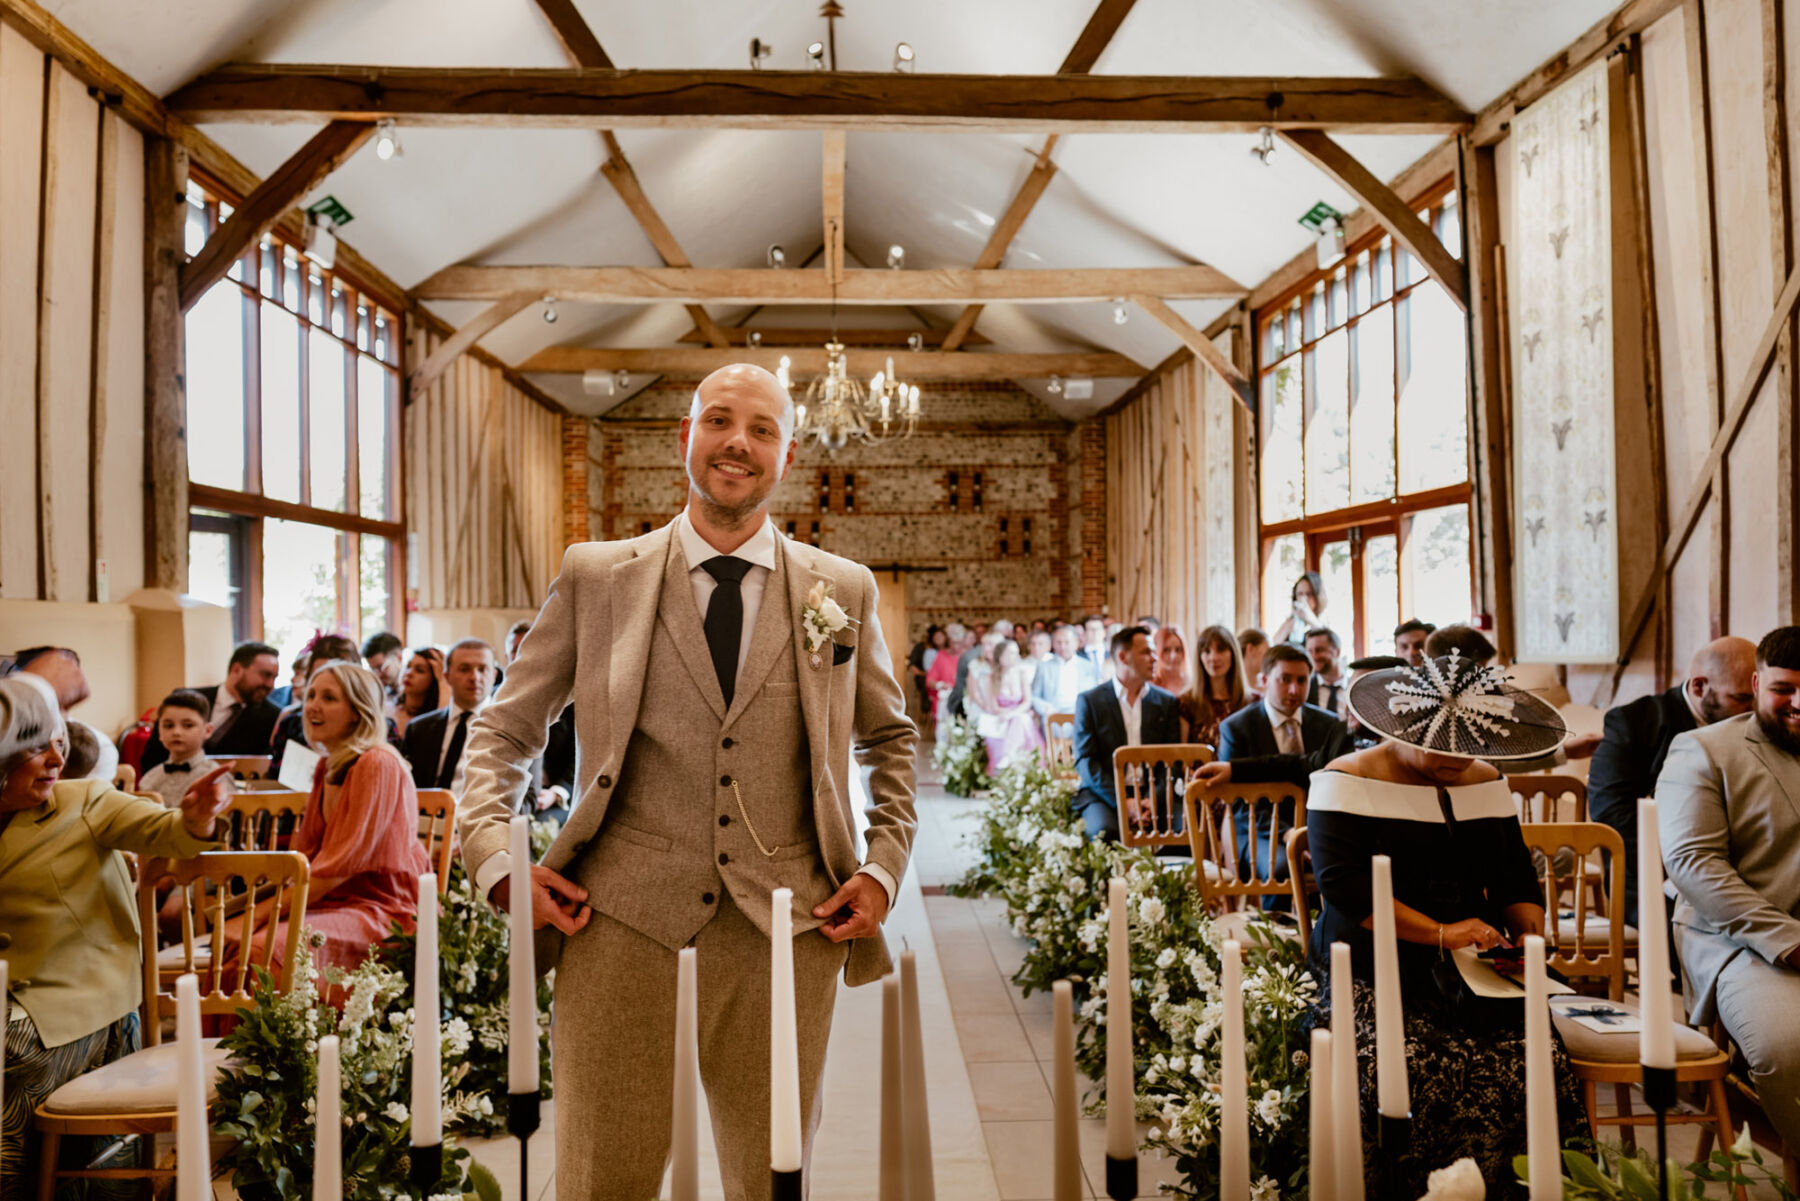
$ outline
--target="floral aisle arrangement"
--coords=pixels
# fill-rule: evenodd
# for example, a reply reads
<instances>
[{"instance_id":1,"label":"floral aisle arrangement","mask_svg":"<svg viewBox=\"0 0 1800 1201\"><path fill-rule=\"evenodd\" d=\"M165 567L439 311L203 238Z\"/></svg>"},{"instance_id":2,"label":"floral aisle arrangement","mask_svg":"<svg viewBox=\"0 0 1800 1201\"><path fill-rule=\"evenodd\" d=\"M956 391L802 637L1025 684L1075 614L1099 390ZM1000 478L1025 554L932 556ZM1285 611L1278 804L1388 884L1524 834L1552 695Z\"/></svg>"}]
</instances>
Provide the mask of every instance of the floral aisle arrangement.
<instances>
[{"instance_id":1,"label":"floral aisle arrangement","mask_svg":"<svg viewBox=\"0 0 1800 1201\"><path fill-rule=\"evenodd\" d=\"M969 722L957 716L953 721L950 734L946 741L933 749L933 763L943 774L943 787L953 795L968 797L990 787L992 781L987 770L987 755L984 741Z\"/></svg>"},{"instance_id":2,"label":"floral aisle arrangement","mask_svg":"<svg viewBox=\"0 0 1800 1201\"><path fill-rule=\"evenodd\" d=\"M249 1201L297 1201L310 1196L314 1160L318 1038L335 1033L341 1039L343 1194L347 1201L393 1201L410 1195L410 1075L413 1018L405 977L383 965L374 954L352 973L333 968L321 973L312 962L313 934L300 942L289 992L277 994L267 973L258 972L254 1008L238 1010L240 1022L220 1043L233 1062L222 1071L213 1115L217 1134L236 1140L222 1158L238 1194ZM483 1201L498 1201L498 1188L490 1174L468 1162L468 1153L446 1138L443 1173L431 1196L461 1198L466 1190ZM469 1093L452 1089L445 1098L444 1125L452 1128L479 1104ZM443 1041L447 1081L467 1047L446 1028ZM345 1002L341 1014L323 996L321 986L340 990Z\"/></svg>"},{"instance_id":3,"label":"floral aisle arrangement","mask_svg":"<svg viewBox=\"0 0 1800 1201\"><path fill-rule=\"evenodd\" d=\"M996 780L973 837L981 859L955 890L961 895L989 895L1003 900L1014 931L1031 943L1014 981L1028 992L1071 979L1077 998L1077 1061L1090 1080L1103 1080L1106 979L1106 883L1114 875L1127 880L1131 940L1135 1062L1140 1117L1156 1123L1149 1144L1173 1156L1183 1176L1182 1195L1203 1199L1218 1196L1216 1143L1222 1007L1218 993L1220 935L1191 884L1191 868L1159 859L1151 850L1090 841L1071 811L1073 785L1056 777L1035 757L1009 763ZM1299 1022L1317 994L1300 945L1253 921L1243 952L1251 1097L1252 1168L1260 1199L1304 1195L1306 1068Z\"/></svg>"}]
</instances>

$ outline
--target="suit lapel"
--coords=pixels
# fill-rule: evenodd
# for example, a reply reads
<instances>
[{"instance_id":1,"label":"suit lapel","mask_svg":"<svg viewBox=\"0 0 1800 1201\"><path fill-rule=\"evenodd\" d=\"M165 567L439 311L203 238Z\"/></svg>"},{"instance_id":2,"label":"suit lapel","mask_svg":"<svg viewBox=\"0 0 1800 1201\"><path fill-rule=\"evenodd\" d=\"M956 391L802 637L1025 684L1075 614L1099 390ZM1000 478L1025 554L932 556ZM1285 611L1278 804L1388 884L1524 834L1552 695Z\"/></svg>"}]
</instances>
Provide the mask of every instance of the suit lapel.
<instances>
[{"instance_id":1,"label":"suit lapel","mask_svg":"<svg viewBox=\"0 0 1800 1201\"><path fill-rule=\"evenodd\" d=\"M664 570L673 535L669 526L665 526L638 548L636 556L613 566L604 602L611 612L603 613L603 626L612 640L608 679L609 724L615 745L609 761L620 763L639 711L661 588L660 573Z\"/></svg>"},{"instance_id":2,"label":"suit lapel","mask_svg":"<svg viewBox=\"0 0 1800 1201\"><path fill-rule=\"evenodd\" d=\"M828 660L823 667L814 668L803 646L797 646L799 691L805 727L811 750L814 780L818 779L829 745L829 691L831 667ZM786 614L797 615L803 611L807 593L818 578L804 549L790 539L777 539L786 561L787 601ZM763 607L765 616L774 598L766 592Z\"/></svg>"},{"instance_id":3,"label":"suit lapel","mask_svg":"<svg viewBox=\"0 0 1800 1201\"><path fill-rule=\"evenodd\" d=\"M1795 757L1771 747L1753 716L1747 726L1745 738L1753 753L1780 787L1796 817L1800 820L1800 763L1796 763Z\"/></svg>"},{"instance_id":4,"label":"suit lapel","mask_svg":"<svg viewBox=\"0 0 1800 1201\"><path fill-rule=\"evenodd\" d=\"M778 549L774 569L765 585L749 648L737 677L732 706L726 717L727 725L740 714L772 671L792 639L798 612L790 607L791 590L785 586L789 574L786 558Z\"/></svg>"}]
</instances>

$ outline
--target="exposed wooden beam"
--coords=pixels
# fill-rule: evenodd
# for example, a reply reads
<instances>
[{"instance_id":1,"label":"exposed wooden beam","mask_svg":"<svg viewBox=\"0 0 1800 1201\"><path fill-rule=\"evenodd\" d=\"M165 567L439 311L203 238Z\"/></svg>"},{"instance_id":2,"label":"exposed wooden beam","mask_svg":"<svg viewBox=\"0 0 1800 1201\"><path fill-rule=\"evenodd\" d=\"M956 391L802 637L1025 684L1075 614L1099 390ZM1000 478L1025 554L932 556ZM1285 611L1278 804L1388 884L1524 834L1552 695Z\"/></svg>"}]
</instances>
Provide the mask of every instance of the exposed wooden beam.
<instances>
[{"instance_id":1,"label":"exposed wooden beam","mask_svg":"<svg viewBox=\"0 0 1800 1201\"><path fill-rule=\"evenodd\" d=\"M1113 38L1122 22L1134 6L1136 0L1101 0L1059 70L1060 74L1085 74L1091 71L1103 51Z\"/></svg>"},{"instance_id":2,"label":"exposed wooden beam","mask_svg":"<svg viewBox=\"0 0 1800 1201\"><path fill-rule=\"evenodd\" d=\"M1285 130L1279 135L1317 168L1358 199L1399 245L1407 250L1466 312L1468 305L1467 277L1463 265L1407 204L1327 134L1316 130Z\"/></svg>"},{"instance_id":3,"label":"exposed wooden beam","mask_svg":"<svg viewBox=\"0 0 1800 1201\"><path fill-rule=\"evenodd\" d=\"M180 295L183 312L191 308L210 287L229 272L233 264L296 203L354 154L373 135L374 125L358 121L334 121L323 128L253 191L182 269Z\"/></svg>"},{"instance_id":4,"label":"exposed wooden beam","mask_svg":"<svg viewBox=\"0 0 1800 1201\"><path fill-rule=\"evenodd\" d=\"M751 332L760 333L763 347L820 347L833 336L848 347L906 347L911 337L918 335L924 348L940 348L949 332L942 329L904 328L861 329L795 328L745 325L723 329L730 346L747 346ZM689 344L708 341L700 330L691 330L679 337L678 342ZM991 339L974 332L965 343L971 345L991 345Z\"/></svg>"},{"instance_id":5,"label":"exposed wooden beam","mask_svg":"<svg viewBox=\"0 0 1800 1201\"><path fill-rule=\"evenodd\" d=\"M707 301L770 305L830 302L834 292L823 270L803 270L459 265L439 271L412 290L417 299L497 300L521 290L576 301L622 304ZM1103 301L1140 292L1170 298L1242 298L1246 291L1222 272L1207 266L1166 268L1019 270L847 270L835 294L839 304L886 305L1015 301L1040 303Z\"/></svg>"},{"instance_id":6,"label":"exposed wooden beam","mask_svg":"<svg viewBox=\"0 0 1800 1201\"><path fill-rule=\"evenodd\" d=\"M1051 158L1059 137L1053 133L1046 141L1023 184L996 225L974 265L978 269L991 269L999 267L1011 243L1055 174L1057 169ZM945 342L945 349L954 350L967 340L982 309L982 305L972 305L965 308L951 328Z\"/></svg>"},{"instance_id":7,"label":"exposed wooden beam","mask_svg":"<svg viewBox=\"0 0 1800 1201\"><path fill-rule=\"evenodd\" d=\"M389 116L417 126L652 128L846 129L859 131L1252 132L1261 127L1392 133L1458 133L1472 116L1418 78L1322 78L969 75L874 72L424 68L256 63L226 66L200 77L168 97L168 107L192 122L270 124Z\"/></svg>"},{"instance_id":8,"label":"exposed wooden beam","mask_svg":"<svg viewBox=\"0 0 1800 1201\"><path fill-rule=\"evenodd\" d=\"M144 334L144 478L145 586L185 593L188 585L188 535L189 478L186 436L185 331L179 300L180 267L183 259L188 159L186 148L167 138L152 136L145 138Z\"/></svg>"},{"instance_id":9,"label":"exposed wooden beam","mask_svg":"<svg viewBox=\"0 0 1800 1201\"><path fill-rule=\"evenodd\" d=\"M828 130L823 134L822 175L823 226L825 254L824 268L832 283L842 283L845 266L845 230L844 225L847 136L842 130Z\"/></svg>"},{"instance_id":10,"label":"exposed wooden beam","mask_svg":"<svg viewBox=\"0 0 1800 1201\"><path fill-rule=\"evenodd\" d=\"M1800 324L1791 315L1779 341L1776 363L1777 463L1775 495L1777 540L1776 584L1778 620L1786 624L1800 620L1800 513L1800 393L1800 378L1794 359L1796 345L1800 343ZM1795 264L1786 90L1787 82L1785 15L1782 0L1762 0L1764 132L1768 155L1768 181L1773 259L1781 274L1791 272Z\"/></svg>"},{"instance_id":11,"label":"exposed wooden beam","mask_svg":"<svg viewBox=\"0 0 1800 1201\"><path fill-rule=\"evenodd\" d=\"M1213 342L1160 298L1149 295L1132 295L1132 302L1180 338L1184 345L1228 386L1247 412L1255 412L1254 385Z\"/></svg>"},{"instance_id":12,"label":"exposed wooden beam","mask_svg":"<svg viewBox=\"0 0 1800 1201\"><path fill-rule=\"evenodd\" d=\"M634 217L667 267L688 268L691 263L670 230L648 198L615 136L604 129L600 134L608 154L600 169ZM687 305L690 316L712 346L725 346L727 342L722 330L701 305Z\"/></svg>"},{"instance_id":13,"label":"exposed wooden beam","mask_svg":"<svg viewBox=\"0 0 1800 1201\"><path fill-rule=\"evenodd\" d=\"M465 352L469 358L500 373L503 380L544 409L560 416L570 416L568 409L513 367L476 344ZM418 347L425 343L427 332L445 340L454 336L457 330L422 305L413 302L406 310L408 336L403 366L427 357ZM404 403L410 403L412 396L410 389L404 396Z\"/></svg>"},{"instance_id":14,"label":"exposed wooden beam","mask_svg":"<svg viewBox=\"0 0 1800 1201\"><path fill-rule=\"evenodd\" d=\"M973 381L1047 378L1052 375L1104 378L1136 378L1145 368L1123 355L1101 352L1020 354L862 349L848 349L846 355L851 373L864 378L886 369L889 362L900 379ZM716 349L684 347L630 349L609 348L551 347L538 352L519 366L522 372L565 373L623 370L634 373L701 375L731 363L752 362L774 371L782 357L789 358L792 371L815 374L826 369L826 356L822 347Z\"/></svg>"},{"instance_id":15,"label":"exposed wooden beam","mask_svg":"<svg viewBox=\"0 0 1800 1201\"><path fill-rule=\"evenodd\" d=\"M460 327L440 344L413 373L408 382L412 396L417 397L430 387L457 358L470 349L485 335L539 300L540 293L520 292L499 300Z\"/></svg>"},{"instance_id":16,"label":"exposed wooden beam","mask_svg":"<svg viewBox=\"0 0 1800 1201\"><path fill-rule=\"evenodd\" d=\"M575 6L572 0L536 0L537 5L546 17L571 60L584 68L611 69L614 65L601 44Z\"/></svg>"}]
</instances>

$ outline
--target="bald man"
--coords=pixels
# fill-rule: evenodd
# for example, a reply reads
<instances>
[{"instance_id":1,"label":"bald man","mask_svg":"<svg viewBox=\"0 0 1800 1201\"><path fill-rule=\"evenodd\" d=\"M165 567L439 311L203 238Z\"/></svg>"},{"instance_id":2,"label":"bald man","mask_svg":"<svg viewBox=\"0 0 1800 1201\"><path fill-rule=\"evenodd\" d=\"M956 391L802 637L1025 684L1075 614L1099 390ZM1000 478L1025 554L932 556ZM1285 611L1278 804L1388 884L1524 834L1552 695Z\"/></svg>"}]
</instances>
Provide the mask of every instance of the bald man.
<instances>
[{"instance_id":1,"label":"bald man","mask_svg":"<svg viewBox=\"0 0 1800 1201\"><path fill-rule=\"evenodd\" d=\"M1749 711L1754 705L1755 644L1738 637L1724 637L1707 644L1694 653L1687 680L1674 688L1612 708L1605 715L1603 736L1593 755L1588 780L1590 818L1618 829L1625 843L1627 875L1626 894L1626 922L1637 923L1637 801L1653 795L1669 747L1677 735Z\"/></svg>"},{"instance_id":2,"label":"bald man","mask_svg":"<svg viewBox=\"0 0 1800 1201\"><path fill-rule=\"evenodd\" d=\"M818 1090L840 974L853 986L878 980L891 966L880 929L907 863L914 830L914 729L877 620L877 584L867 568L778 535L767 514L772 496L795 458L794 404L775 376L744 363L714 371L697 389L676 445L690 484L685 510L664 528L631 540L574 545L497 698L472 723L460 823L464 859L477 888L498 906L531 905L543 969L556 968L557 1189L564 1201L635 1201L656 1195L669 1153L678 953L696 948L700 1071L711 1109L725 1196L733 1201L770 1198L770 959L774 889L789 889L804 1157L819 1119ZM574 702L580 801L530 879L530 896L511 895L507 829L551 724ZM867 832L859 848L848 783L858 765L868 769Z\"/></svg>"}]
</instances>

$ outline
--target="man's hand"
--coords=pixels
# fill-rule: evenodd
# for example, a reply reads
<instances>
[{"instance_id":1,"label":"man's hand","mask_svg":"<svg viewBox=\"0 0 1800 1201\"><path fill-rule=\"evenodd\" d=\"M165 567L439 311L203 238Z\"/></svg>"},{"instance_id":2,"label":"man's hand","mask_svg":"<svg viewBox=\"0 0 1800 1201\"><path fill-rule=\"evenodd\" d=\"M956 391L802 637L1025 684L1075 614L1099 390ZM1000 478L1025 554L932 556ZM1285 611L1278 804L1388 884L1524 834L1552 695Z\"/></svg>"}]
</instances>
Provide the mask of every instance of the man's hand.
<instances>
[{"instance_id":1,"label":"man's hand","mask_svg":"<svg viewBox=\"0 0 1800 1201\"><path fill-rule=\"evenodd\" d=\"M564 934L573 934L585 927L593 913L586 904L587 890L542 865L532 865L531 870L532 911L533 929L551 925ZM510 884L512 878L510 872L494 885L489 896L493 904L502 911L510 912Z\"/></svg>"},{"instance_id":2,"label":"man's hand","mask_svg":"<svg viewBox=\"0 0 1800 1201\"><path fill-rule=\"evenodd\" d=\"M230 805L235 790L229 774L229 766L222 764L195 781L183 796L180 806L184 828L196 839L211 840L218 816Z\"/></svg>"},{"instance_id":3,"label":"man's hand","mask_svg":"<svg viewBox=\"0 0 1800 1201\"><path fill-rule=\"evenodd\" d=\"M1562 746L1568 760L1587 759L1592 757L1604 736L1600 734L1577 734L1568 738Z\"/></svg>"},{"instance_id":4,"label":"man's hand","mask_svg":"<svg viewBox=\"0 0 1800 1201\"><path fill-rule=\"evenodd\" d=\"M1213 761L1199 765L1190 771L1187 782L1191 785L1218 786L1229 784L1232 778L1232 771L1230 762Z\"/></svg>"},{"instance_id":5,"label":"man's hand","mask_svg":"<svg viewBox=\"0 0 1800 1201\"><path fill-rule=\"evenodd\" d=\"M538 792L535 802L535 808L539 813L567 803L568 797L566 790L561 785L553 785Z\"/></svg>"},{"instance_id":6,"label":"man's hand","mask_svg":"<svg viewBox=\"0 0 1800 1201\"><path fill-rule=\"evenodd\" d=\"M64 714L90 696L90 689L82 668L73 656L58 649L40 655L21 671L42 677L50 685L56 696L59 709Z\"/></svg>"},{"instance_id":7,"label":"man's hand","mask_svg":"<svg viewBox=\"0 0 1800 1201\"><path fill-rule=\"evenodd\" d=\"M859 872L849 877L831 897L813 909L813 916L827 919L819 931L834 943L875 935L888 912L889 902L885 887L868 873Z\"/></svg>"}]
</instances>

